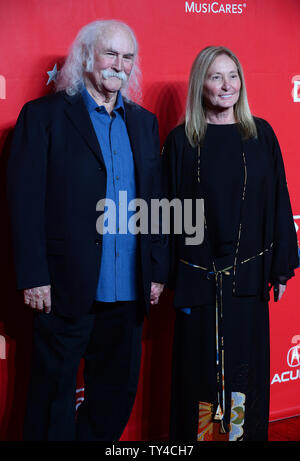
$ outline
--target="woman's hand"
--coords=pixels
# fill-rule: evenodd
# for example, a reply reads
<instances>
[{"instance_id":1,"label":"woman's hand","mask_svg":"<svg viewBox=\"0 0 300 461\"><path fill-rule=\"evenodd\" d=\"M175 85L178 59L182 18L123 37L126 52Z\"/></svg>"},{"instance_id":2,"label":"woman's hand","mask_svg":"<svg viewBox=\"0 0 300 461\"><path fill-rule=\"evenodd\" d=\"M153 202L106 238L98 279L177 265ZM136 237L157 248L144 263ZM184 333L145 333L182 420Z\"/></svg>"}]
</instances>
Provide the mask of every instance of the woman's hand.
<instances>
[{"instance_id":1,"label":"woman's hand","mask_svg":"<svg viewBox=\"0 0 300 461\"><path fill-rule=\"evenodd\" d=\"M281 284L279 283L275 283L273 290L274 290L274 300L276 301L280 301L286 289L286 285Z\"/></svg>"}]
</instances>

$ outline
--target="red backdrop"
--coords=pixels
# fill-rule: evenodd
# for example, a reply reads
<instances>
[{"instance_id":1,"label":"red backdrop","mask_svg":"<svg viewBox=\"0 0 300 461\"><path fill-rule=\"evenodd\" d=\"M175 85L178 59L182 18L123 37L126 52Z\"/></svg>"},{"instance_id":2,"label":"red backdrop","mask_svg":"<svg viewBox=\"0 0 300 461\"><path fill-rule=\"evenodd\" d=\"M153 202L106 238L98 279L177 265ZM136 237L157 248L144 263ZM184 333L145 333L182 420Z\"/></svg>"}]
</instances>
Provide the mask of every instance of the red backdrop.
<instances>
[{"instance_id":1,"label":"red backdrop","mask_svg":"<svg viewBox=\"0 0 300 461\"><path fill-rule=\"evenodd\" d=\"M143 75L143 105L157 115L160 127L161 141L176 124L183 111L190 67L199 50L210 44L228 46L239 56L244 68L250 104L253 113L268 120L277 133L283 152L295 221L300 227L300 187L297 182L299 169L300 65L300 0L226 0L199 2L180 0L42 0L0 0L0 108L1 190L0 209L2 219L0 245L1 262L0 371L0 436L2 440L17 440L21 438L23 416L31 352L31 313L23 307L21 295L15 292L5 192L5 171L12 129L22 105L29 99L33 99L53 90L50 83L47 87L48 72L57 64L59 68L76 33L85 24L99 18L112 18L127 22L135 31L140 44L141 64ZM137 398L131 418L123 435L123 440L151 440L167 438L168 434L172 332L174 318L170 293L164 293L159 306L152 310L144 328L142 368ZM270 302L271 324L271 420L300 414L300 315L297 307L299 274L289 284L283 300L279 303ZM79 373L78 404L83 395Z\"/></svg>"}]
</instances>

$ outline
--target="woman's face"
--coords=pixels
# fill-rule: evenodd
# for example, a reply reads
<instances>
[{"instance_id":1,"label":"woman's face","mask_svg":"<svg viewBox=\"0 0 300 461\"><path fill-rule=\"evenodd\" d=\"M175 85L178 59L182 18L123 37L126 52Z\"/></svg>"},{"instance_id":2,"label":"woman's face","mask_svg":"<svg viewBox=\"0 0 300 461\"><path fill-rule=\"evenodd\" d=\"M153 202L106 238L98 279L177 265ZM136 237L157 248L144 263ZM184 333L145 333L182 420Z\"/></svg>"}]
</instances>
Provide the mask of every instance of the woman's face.
<instances>
[{"instance_id":1,"label":"woman's face","mask_svg":"<svg viewBox=\"0 0 300 461\"><path fill-rule=\"evenodd\" d=\"M235 105L239 98L241 83L237 67L233 60L225 54L222 54L215 58L215 59L208 69L204 82L203 91L204 104L207 109L218 111L222 111L231 108Z\"/></svg>"}]
</instances>

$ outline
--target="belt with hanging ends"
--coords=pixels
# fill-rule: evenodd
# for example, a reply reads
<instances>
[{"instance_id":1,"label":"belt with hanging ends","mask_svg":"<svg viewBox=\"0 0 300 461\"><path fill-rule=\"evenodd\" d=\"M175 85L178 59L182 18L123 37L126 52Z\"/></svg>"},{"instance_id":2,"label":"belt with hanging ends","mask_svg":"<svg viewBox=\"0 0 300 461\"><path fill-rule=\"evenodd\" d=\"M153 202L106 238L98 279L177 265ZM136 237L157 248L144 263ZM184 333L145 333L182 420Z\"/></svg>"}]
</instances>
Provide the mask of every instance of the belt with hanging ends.
<instances>
[{"instance_id":1,"label":"belt with hanging ends","mask_svg":"<svg viewBox=\"0 0 300 461\"><path fill-rule=\"evenodd\" d=\"M207 271L207 278L214 277L216 285L216 293L215 312L216 322L215 326L216 338L216 357L217 379L217 406L215 410L213 420L221 422L221 431L225 433L230 431L230 427L225 423L225 380L224 357L224 337L222 329L223 309L223 276L229 276L233 269L233 295L236 289L235 284L235 277L242 230L242 221L240 217L240 221L238 229L238 236L233 265L224 268L220 270L216 270L216 265L213 259L212 264L213 270L210 272L208 268L191 263L183 259L179 259L180 262L200 270ZM244 179L242 195L242 208L245 200L247 180L247 168L245 154L242 152L244 172ZM242 261L238 264L244 264L255 258L256 258L271 250L273 243L266 249L257 254ZM197 180L200 184L200 146L198 146L197 175ZM204 218L205 229L207 233L207 225L205 217Z\"/></svg>"}]
</instances>

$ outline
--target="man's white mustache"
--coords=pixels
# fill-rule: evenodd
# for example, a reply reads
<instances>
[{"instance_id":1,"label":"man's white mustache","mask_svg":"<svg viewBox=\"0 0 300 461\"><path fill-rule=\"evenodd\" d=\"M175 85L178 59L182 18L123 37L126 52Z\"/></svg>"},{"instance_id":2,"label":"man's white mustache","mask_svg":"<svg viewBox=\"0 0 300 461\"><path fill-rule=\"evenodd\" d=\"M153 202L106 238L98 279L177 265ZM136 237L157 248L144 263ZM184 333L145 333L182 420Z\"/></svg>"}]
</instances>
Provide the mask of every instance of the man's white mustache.
<instances>
[{"instance_id":1,"label":"man's white mustache","mask_svg":"<svg viewBox=\"0 0 300 461\"><path fill-rule=\"evenodd\" d=\"M127 81L127 77L124 71L116 72L117 71L103 70L102 73L103 78L106 79L113 77L119 78L121 80L125 82Z\"/></svg>"}]
</instances>

